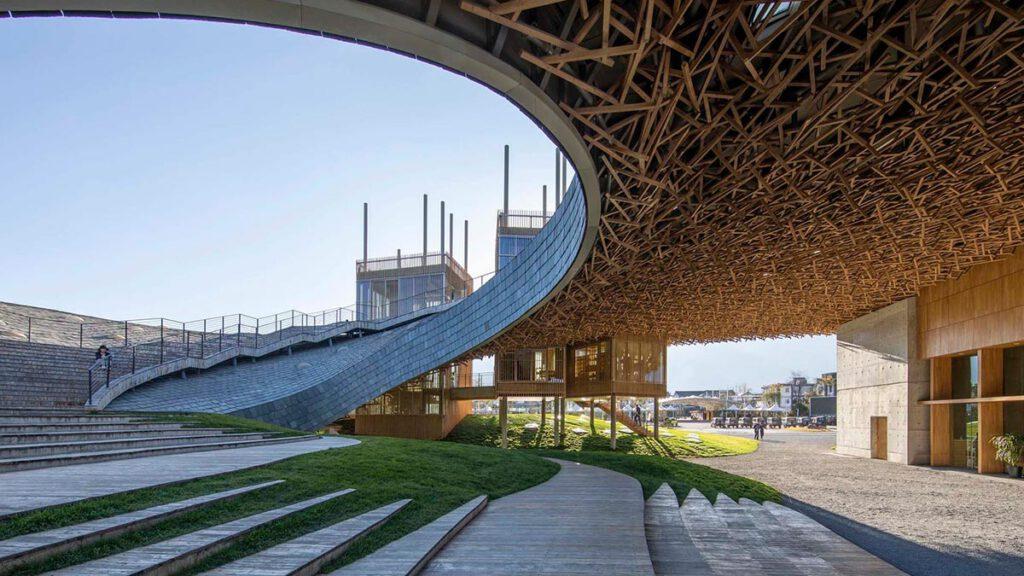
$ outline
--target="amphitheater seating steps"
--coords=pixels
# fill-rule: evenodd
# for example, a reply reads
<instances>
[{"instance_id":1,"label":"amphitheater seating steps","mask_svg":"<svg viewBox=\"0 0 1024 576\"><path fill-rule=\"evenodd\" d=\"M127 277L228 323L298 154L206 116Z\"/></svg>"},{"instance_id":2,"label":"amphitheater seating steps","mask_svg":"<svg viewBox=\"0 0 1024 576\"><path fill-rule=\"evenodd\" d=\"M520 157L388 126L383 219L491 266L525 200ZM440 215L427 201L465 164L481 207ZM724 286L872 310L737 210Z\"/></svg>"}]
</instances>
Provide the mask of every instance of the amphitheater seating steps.
<instances>
[{"instance_id":1,"label":"amphitheater seating steps","mask_svg":"<svg viewBox=\"0 0 1024 576\"><path fill-rule=\"evenodd\" d=\"M167 454L247 447L307 440L316 436L285 436L263 433L236 433L229 430L185 427L182 423L148 421L125 415L90 414L83 411L70 411L58 412L33 410L21 411L5 410L0 417L0 483L3 473L16 471Z\"/></svg>"}]
</instances>

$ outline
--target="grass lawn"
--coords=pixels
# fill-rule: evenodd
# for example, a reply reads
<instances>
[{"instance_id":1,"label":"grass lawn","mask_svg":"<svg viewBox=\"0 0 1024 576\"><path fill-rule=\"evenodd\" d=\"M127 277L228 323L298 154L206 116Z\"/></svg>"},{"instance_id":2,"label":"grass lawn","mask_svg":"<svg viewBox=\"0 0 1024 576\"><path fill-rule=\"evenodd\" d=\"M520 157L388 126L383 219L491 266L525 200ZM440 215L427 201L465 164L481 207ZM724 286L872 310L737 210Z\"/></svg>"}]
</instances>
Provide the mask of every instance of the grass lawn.
<instances>
[{"instance_id":1,"label":"grass lawn","mask_svg":"<svg viewBox=\"0 0 1024 576\"><path fill-rule=\"evenodd\" d=\"M0 539L76 523L228 489L278 479L286 483L193 511L143 530L64 554L42 563L20 567L12 574L35 574L113 554L340 489L353 488L357 491L258 529L187 573L197 573L402 498L412 498L413 502L381 528L353 546L343 557L327 568L333 570L421 526L482 493L497 498L546 481L557 472L559 466L528 452L511 452L453 443L362 437L360 445L299 456L262 467L169 486L134 491L20 515L0 523Z\"/></svg>"},{"instance_id":2,"label":"grass lawn","mask_svg":"<svg viewBox=\"0 0 1024 576\"><path fill-rule=\"evenodd\" d=\"M680 459L695 456L719 456L752 452L759 444L754 440L730 436L671 429L673 435L656 440L631 434L618 436L616 452L611 452L609 437L601 431L610 429L609 423L597 420L591 430L589 421L573 415L567 415L565 446L559 449L554 446L552 420L540 431L526 429L525 425L531 422L540 423L539 415L509 414L509 447L542 456L570 460L611 469L634 477L641 483L647 498L664 482L668 482L681 500L695 487L713 502L720 492L736 500L745 497L760 502L765 500L780 501L782 497L777 490L759 482ZM472 415L466 417L448 436L447 441L500 447L500 429L497 416ZM702 439L699 444L686 438L692 432ZM587 430L587 435L574 434L571 430L577 427Z\"/></svg>"},{"instance_id":3,"label":"grass lawn","mask_svg":"<svg viewBox=\"0 0 1024 576\"><path fill-rule=\"evenodd\" d=\"M753 452L760 445L755 440L733 436L685 430L662 428L662 432L670 434L657 439L631 434L624 425L618 424L617 453L658 456L673 458L727 456ZM592 424L587 417L569 414L566 419L566 436L563 449L567 451L610 451L610 423L597 419ZM539 414L509 414L509 446L513 448L556 448L553 435L553 420L549 419L543 430L532 430L525 427L528 423L540 423ZM455 442L500 447L500 426L497 416L469 415L451 433L447 439ZM574 427L583 430L585 434L573 433ZM691 436L699 438L700 442L692 441Z\"/></svg>"},{"instance_id":4,"label":"grass lawn","mask_svg":"<svg viewBox=\"0 0 1024 576\"><path fill-rule=\"evenodd\" d=\"M253 432L259 432L284 436L291 436L306 435L307 433L259 421L222 414L202 413L123 413L128 416L159 422L176 422L184 424L187 428L222 428L236 433ZM118 415L122 413L112 413Z\"/></svg>"}]
</instances>

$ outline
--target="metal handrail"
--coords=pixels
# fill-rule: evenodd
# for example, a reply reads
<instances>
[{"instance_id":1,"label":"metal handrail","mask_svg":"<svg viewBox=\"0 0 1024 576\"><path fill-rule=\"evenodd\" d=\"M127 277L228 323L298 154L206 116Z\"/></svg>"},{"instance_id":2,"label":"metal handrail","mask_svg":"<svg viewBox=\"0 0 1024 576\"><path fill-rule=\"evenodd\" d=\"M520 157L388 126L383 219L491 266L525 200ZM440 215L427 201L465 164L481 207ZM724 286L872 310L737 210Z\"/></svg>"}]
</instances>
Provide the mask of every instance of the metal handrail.
<instances>
[{"instance_id":1,"label":"metal handrail","mask_svg":"<svg viewBox=\"0 0 1024 576\"><path fill-rule=\"evenodd\" d=\"M273 315L255 317L242 314L227 315L188 322L175 321L162 318L146 320L156 322L153 328L160 330L152 339L122 347L119 355L99 359L88 370L88 396L90 405L96 391L110 384L111 380L153 369L164 364L188 358L203 360L222 354L225 350L256 349L292 338L309 337L318 341L327 338L326 334L335 331L340 334L347 331L341 328L361 329L376 323L401 324L408 318L453 304L469 294L464 294L457 298L445 300L438 305L410 311L399 315L376 317L368 321L358 320L353 307L340 307L312 313L291 310ZM422 297L426 292L388 303L389 309L406 300ZM478 277L482 285L493 276L492 272ZM124 321L127 335L128 321Z\"/></svg>"}]
</instances>

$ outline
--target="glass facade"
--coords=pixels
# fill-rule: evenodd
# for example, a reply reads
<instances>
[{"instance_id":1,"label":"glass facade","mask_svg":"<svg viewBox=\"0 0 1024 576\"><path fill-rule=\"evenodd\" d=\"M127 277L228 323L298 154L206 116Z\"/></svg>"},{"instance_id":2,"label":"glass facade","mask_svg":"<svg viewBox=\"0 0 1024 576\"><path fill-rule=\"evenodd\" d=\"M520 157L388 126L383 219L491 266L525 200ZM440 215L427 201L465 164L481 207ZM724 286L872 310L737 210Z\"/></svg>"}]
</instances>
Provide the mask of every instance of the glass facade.
<instances>
[{"instance_id":1,"label":"glass facade","mask_svg":"<svg viewBox=\"0 0 1024 576\"><path fill-rule=\"evenodd\" d=\"M530 349L498 354L495 359L496 380L502 382L559 382L564 380L564 354L561 348L546 348L544 349Z\"/></svg>"},{"instance_id":2,"label":"glass facade","mask_svg":"<svg viewBox=\"0 0 1024 576\"><path fill-rule=\"evenodd\" d=\"M665 379L663 354L665 349L664 345L657 341L628 337L616 337L614 341L614 380L622 382L631 382L657 384L664 383Z\"/></svg>"},{"instance_id":3,"label":"glass facade","mask_svg":"<svg viewBox=\"0 0 1024 576\"><path fill-rule=\"evenodd\" d=\"M574 383L578 385L605 383L611 381L609 347L609 341L602 341L597 343L575 348L573 352L573 369Z\"/></svg>"},{"instance_id":4,"label":"glass facade","mask_svg":"<svg viewBox=\"0 0 1024 576\"><path fill-rule=\"evenodd\" d=\"M423 376L405 383L379 396L356 410L356 415L442 415L444 411L445 396L444 391L455 386L462 370L459 366L450 365L440 369L432 371Z\"/></svg>"},{"instance_id":5,"label":"glass facade","mask_svg":"<svg viewBox=\"0 0 1024 576\"><path fill-rule=\"evenodd\" d=\"M441 304L444 299L444 274L438 273L385 279L359 280L357 284L357 320L374 320L397 316Z\"/></svg>"},{"instance_id":6,"label":"glass facade","mask_svg":"<svg viewBox=\"0 0 1024 576\"><path fill-rule=\"evenodd\" d=\"M533 236L521 235L499 235L497 238L497 269L501 269L515 258L521 252L526 248Z\"/></svg>"},{"instance_id":7,"label":"glass facade","mask_svg":"<svg viewBox=\"0 0 1024 576\"><path fill-rule=\"evenodd\" d=\"M951 404L951 431L952 435L951 452L951 464L956 467L977 468L978 408L977 403ZM978 394L978 355L971 355L952 358L952 398L959 399L976 398Z\"/></svg>"}]
</instances>

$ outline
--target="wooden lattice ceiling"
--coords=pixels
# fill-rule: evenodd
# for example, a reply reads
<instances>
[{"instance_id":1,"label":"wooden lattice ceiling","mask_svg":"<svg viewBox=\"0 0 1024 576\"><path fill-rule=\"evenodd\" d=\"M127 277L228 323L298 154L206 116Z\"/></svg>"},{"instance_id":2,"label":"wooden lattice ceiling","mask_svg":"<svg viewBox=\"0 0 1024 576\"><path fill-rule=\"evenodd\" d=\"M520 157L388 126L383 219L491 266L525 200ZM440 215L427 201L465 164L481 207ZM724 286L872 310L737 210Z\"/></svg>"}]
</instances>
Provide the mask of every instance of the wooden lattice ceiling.
<instances>
[{"instance_id":1,"label":"wooden lattice ceiling","mask_svg":"<svg viewBox=\"0 0 1024 576\"><path fill-rule=\"evenodd\" d=\"M465 0L461 8L529 40L520 56L533 65L538 84L561 79L561 108L576 122L600 168L604 200L597 247L582 271L556 298L487 349L586 340L617 332L655 333L677 343L828 333L847 320L918 292L920 287L955 276L974 263L1000 258L1024 239L1024 16L1020 2L974 1L787 2L643 0L511 0L484 5Z\"/></svg>"}]
</instances>

